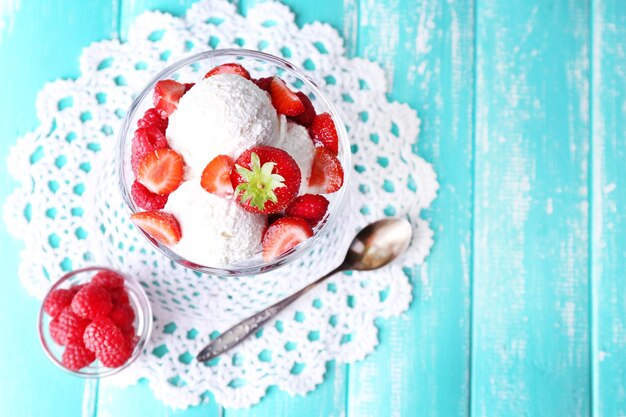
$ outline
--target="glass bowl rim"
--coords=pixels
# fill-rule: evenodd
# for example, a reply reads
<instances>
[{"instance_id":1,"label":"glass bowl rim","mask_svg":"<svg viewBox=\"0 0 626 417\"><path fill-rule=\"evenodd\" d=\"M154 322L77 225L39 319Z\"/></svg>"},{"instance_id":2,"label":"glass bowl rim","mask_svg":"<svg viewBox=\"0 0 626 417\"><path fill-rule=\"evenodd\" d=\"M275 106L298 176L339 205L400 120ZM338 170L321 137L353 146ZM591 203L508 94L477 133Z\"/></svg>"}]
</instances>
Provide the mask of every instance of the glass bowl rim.
<instances>
[{"instance_id":1,"label":"glass bowl rim","mask_svg":"<svg viewBox=\"0 0 626 417\"><path fill-rule=\"evenodd\" d=\"M345 202L350 181L351 156L350 142L343 120L334 104L318 87L316 83L300 68L280 57L263 52L241 48L227 48L200 52L174 62L153 76L133 100L123 119L116 143L115 168L119 189L127 211L131 213L136 213L129 188L125 186L124 162L123 157L125 143L132 127L131 123L141 104L153 90L154 86L158 81L195 62L213 58L230 57L240 56L264 61L281 68L291 71L316 97L330 114L336 126L340 145L343 150L342 166L344 173L344 179L342 187L335 193L335 210L328 213L328 217L311 238L285 253L270 262L261 262L253 265L231 266L214 266L202 265L191 262L168 247L156 244L144 231L138 228L146 240L160 253L184 267L198 272L221 276L235 276L256 275L266 273L298 259L308 251L319 237L323 235L336 220Z\"/></svg>"},{"instance_id":2,"label":"glass bowl rim","mask_svg":"<svg viewBox=\"0 0 626 417\"><path fill-rule=\"evenodd\" d=\"M90 266L70 271L57 280L47 291L41 303L38 314L37 325L38 338L43 351L50 361L61 370L71 375L89 379L100 378L110 376L120 372L132 364L138 358L142 351L149 344L153 326L153 316L151 304L147 295L137 280L128 275L116 269L104 266ZM76 371L66 368L52 352L48 344L44 335L44 331L49 331L49 323L44 326L45 313L44 308L44 304L47 298L54 290L58 289L66 282L76 275L86 272L104 270L113 271L124 277L125 284L130 286L139 299L140 304L139 308L145 308L145 314L144 323L145 333L139 334L139 339L132 355L122 366L115 368L107 368L103 367L104 372L90 373Z\"/></svg>"}]
</instances>

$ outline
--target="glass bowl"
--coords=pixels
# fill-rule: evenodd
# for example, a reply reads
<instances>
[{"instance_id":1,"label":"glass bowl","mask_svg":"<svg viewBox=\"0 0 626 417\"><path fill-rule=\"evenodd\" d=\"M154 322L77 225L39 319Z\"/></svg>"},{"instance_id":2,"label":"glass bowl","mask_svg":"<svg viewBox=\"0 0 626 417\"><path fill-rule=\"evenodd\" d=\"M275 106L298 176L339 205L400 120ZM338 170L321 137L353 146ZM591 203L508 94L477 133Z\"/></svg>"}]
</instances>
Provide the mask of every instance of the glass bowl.
<instances>
[{"instance_id":1,"label":"glass bowl","mask_svg":"<svg viewBox=\"0 0 626 417\"><path fill-rule=\"evenodd\" d=\"M131 187L135 178L130 163L132 139L139 120L147 109L153 107L152 95L155 84L162 79L173 79L185 83L196 82L203 79L204 74L213 68L224 63L233 62L240 64L248 70L252 78L256 78L279 75L293 91L301 91L309 96L318 114L325 112L330 114L335 124L339 139L339 147L338 158L344 169L344 183L340 190L331 194L325 194L330 203L326 216L314 229L313 236L270 262L264 262L261 256L260 243L258 252L253 258L235 264L225 265L201 265L188 260L171 248L153 239L142 230L137 228L155 248L169 258L186 267L200 272L223 276L255 275L269 271L294 261L317 244L323 244L325 231L331 230L345 199L351 169L350 154L350 146L346 129L334 105L318 88L315 83L303 71L284 59L261 52L242 49L224 49L200 53L181 60L164 69L149 82L134 100L124 118L118 141L116 160L121 194L130 212L134 213L142 210L135 204L131 196Z\"/></svg>"},{"instance_id":2,"label":"glass bowl","mask_svg":"<svg viewBox=\"0 0 626 417\"><path fill-rule=\"evenodd\" d=\"M64 371L73 375L85 378L98 378L116 374L134 362L148 343L152 329L152 313L149 301L141 286L135 280L120 272L106 267L89 267L73 271L65 275L50 288L43 301L39 312L38 325L39 339L45 354L55 365ZM112 271L123 277L125 282L125 288L128 294L129 302L135 313L134 327L136 344L130 357L122 366L115 368L107 368L98 360L87 366L77 371L69 369L62 364L62 355L65 348L54 341L50 333L50 323L53 319L44 310L44 304L51 293L58 289L68 289L73 286L89 283L95 274L102 271Z\"/></svg>"}]
</instances>

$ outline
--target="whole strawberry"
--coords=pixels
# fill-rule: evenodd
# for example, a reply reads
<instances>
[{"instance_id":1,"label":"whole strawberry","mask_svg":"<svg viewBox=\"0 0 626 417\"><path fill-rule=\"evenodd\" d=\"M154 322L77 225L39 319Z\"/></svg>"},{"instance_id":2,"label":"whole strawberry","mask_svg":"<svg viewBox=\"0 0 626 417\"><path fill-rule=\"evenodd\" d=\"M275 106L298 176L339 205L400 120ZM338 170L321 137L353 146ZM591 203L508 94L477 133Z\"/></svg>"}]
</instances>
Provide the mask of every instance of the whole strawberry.
<instances>
[{"instance_id":1,"label":"whole strawberry","mask_svg":"<svg viewBox=\"0 0 626 417\"><path fill-rule=\"evenodd\" d=\"M247 150L236 160L234 168L231 173L231 181L237 201L245 210L255 213L270 214L282 211L296 196L299 190L301 179L300 169L294 159L286 152L277 148L266 146L257 146Z\"/></svg>"}]
</instances>

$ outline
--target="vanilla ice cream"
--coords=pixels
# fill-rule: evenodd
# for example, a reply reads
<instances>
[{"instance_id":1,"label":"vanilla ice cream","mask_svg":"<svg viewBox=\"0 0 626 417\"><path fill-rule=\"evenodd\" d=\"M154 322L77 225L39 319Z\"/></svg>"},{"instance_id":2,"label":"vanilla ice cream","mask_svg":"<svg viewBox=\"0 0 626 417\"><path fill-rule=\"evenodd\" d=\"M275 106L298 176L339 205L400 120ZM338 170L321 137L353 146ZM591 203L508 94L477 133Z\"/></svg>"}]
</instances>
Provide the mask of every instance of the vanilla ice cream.
<instances>
[{"instance_id":1,"label":"vanilla ice cream","mask_svg":"<svg viewBox=\"0 0 626 417\"><path fill-rule=\"evenodd\" d=\"M298 165L300 169L302 179L299 194L305 194L308 186L308 181L311 174L313 160L315 153L315 148L306 128L294 122L290 121L282 114L279 119L277 134L270 140L263 144L284 150L293 158Z\"/></svg>"},{"instance_id":2,"label":"vanilla ice cream","mask_svg":"<svg viewBox=\"0 0 626 417\"><path fill-rule=\"evenodd\" d=\"M198 179L186 181L176 190L170 194L164 210L174 215L180 224L182 237L178 243L172 247L173 250L191 262L209 266L223 266L247 260L254 257L260 250L262 236L266 226L267 220L266 216L248 212L241 208L234 200L217 196L207 192L201 187Z\"/></svg>"},{"instance_id":3,"label":"vanilla ice cream","mask_svg":"<svg viewBox=\"0 0 626 417\"><path fill-rule=\"evenodd\" d=\"M186 163L186 179L199 177L206 166L212 159L221 154L228 155L234 158L244 150L268 141L275 137L278 126L277 114L267 94L251 81L238 75L228 74L218 74L202 80L193 87L181 98L175 111L171 114L166 134L170 147L182 155Z\"/></svg>"}]
</instances>

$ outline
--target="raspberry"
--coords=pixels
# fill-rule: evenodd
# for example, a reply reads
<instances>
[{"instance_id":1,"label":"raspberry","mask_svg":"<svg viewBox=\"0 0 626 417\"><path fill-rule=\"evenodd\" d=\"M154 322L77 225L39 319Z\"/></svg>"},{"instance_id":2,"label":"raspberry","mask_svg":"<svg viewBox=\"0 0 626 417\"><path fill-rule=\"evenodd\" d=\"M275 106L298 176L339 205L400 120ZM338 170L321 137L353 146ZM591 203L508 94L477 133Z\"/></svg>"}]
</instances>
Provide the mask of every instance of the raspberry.
<instances>
[{"instance_id":1,"label":"raspberry","mask_svg":"<svg viewBox=\"0 0 626 417\"><path fill-rule=\"evenodd\" d=\"M112 304L111 297L107 290L98 285L90 284L79 290L72 300L71 307L74 313L81 317L85 318L94 319L100 316L105 316L112 310Z\"/></svg>"},{"instance_id":2,"label":"raspberry","mask_svg":"<svg viewBox=\"0 0 626 417\"><path fill-rule=\"evenodd\" d=\"M132 326L127 328L122 329L122 332L124 336L126 342L128 346L131 351L134 350L135 347L138 341L138 337L135 332L135 330Z\"/></svg>"},{"instance_id":3,"label":"raspberry","mask_svg":"<svg viewBox=\"0 0 626 417\"><path fill-rule=\"evenodd\" d=\"M132 353L125 340L123 344L114 349L102 351L97 355L100 360L104 366L111 368L116 368L121 366L128 361Z\"/></svg>"},{"instance_id":4,"label":"raspberry","mask_svg":"<svg viewBox=\"0 0 626 417\"><path fill-rule=\"evenodd\" d=\"M72 299L74 294L73 291L66 289L58 289L51 292L46 298L44 302L44 311L52 317L57 317L62 311L66 307L71 304Z\"/></svg>"},{"instance_id":5,"label":"raspberry","mask_svg":"<svg viewBox=\"0 0 626 417\"><path fill-rule=\"evenodd\" d=\"M90 322L74 314L70 306L63 309L59 316L51 321L49 328L50 334L54 341L60 345L63 345L80 342L82 340L85 329Z\"/></svg>"},{"instance_id":6,"label":"raspberry","mask_svg":"<svg viewBox=\"0 0 626 417\"><path fill-rule=\"evenodd\" d=\"M62 364L67 368L71 370L77 371L87 366L92 363L95 359L95 354L86 348L82 343L69 344L65 349L62 356Z\"/></svg>"},{"instance_id":7,"label":"raspberry","mask_svg":"<svg viewBox=\"0 0 626 417\"><path fill-rule=\"evenodd\" d=\"M83 336L83 340L86 347L100 357L100 353L105 352L118 350L122 347L126 347L126 341L121 331L112 320L106 317L99 317L89 324L85 330Z\"/></svg>"},{"instance_id":8,"label":"raspberry","mask_svg":"<svg viewBox=\"0 0 626 417\"><path fill-rule=\"evenodd\" d=\"M110 314L109 317L121 330L127 328L133 324L135 318L135 314L133 308L128 304L119 304L115 305Z\"/></svg>"},{"instance_id":9,"label":"raspberry","mask_svg":"<svg viewBox=\"0 0 626 417\"><path fill-rule=\"evenodd\" d=\"M122 304L127 304L129 303L129 299L127 291L123 288L115 288L109 290L113 304L115 305Z\"/></svg>"},{"instance_id":10,"label":"raspberry","mask_svg":"<svg viewBox=\"0 0 626 417\"><path fill-rule=\"evenodd\" d=\"M119 274L115 272L111 271L102 271L95 274L91 281L91 284L100 286L106 289L118 288L122 288L124 285L124 278Z\"/></svg>"},{"instance_id":11,"label":"raspberry","mask_svg":"<svg viewBox=\"0 0 626 417\"><path fill-rule=\"evenodd\" d=\"M131 194L132 198L136 205L142 209L150 211L163 209L168 200L168 195L159 195L154 193L147 189L144 185L137 181L134 181L131 187Z\"/></svg>"},{"instance_id":12,"label":"raspberry","mask_svg":"<svg viewBox=\"0 0 626 417\"><path fill-rule=\"evenodd\" d=\"M139 128L148 127L154 126L160 130L165 134L168 124L168 118L163 118L159 110L154 108L149 108L144 114L142 118L138 120L137 124Z\"/></svg>"}]
</instances>

